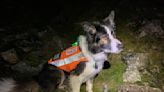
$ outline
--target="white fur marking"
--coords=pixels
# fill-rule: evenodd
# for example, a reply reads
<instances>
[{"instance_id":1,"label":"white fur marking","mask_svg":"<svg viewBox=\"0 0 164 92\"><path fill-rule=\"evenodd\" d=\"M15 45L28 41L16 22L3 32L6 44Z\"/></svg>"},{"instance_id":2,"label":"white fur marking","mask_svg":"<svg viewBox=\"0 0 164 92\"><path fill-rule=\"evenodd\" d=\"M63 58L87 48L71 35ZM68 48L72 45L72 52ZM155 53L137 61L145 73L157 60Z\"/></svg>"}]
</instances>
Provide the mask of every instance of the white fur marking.
<instances>
[{"instance_id":1,"label":"white fur marking","mask_svg":"<svg viewBox=\"0 0 164 92\"><path fill-rule=\"evenodd\" d=\"M112 36L111 31L107 26L103 25L103 27L104 27L106 31L109 36L109 37L111 40L114 39L113 34Z\"/></svg>"},{"instance_id":2,"label":"white fur marking","mask_svg":"<svg viewBox=\"0 0 164 92\"><path fill-rule=\"evenodd\" d=\"M120 45L121 43L118 39L114 38L112 34L111 35L111 31L107 26L103 25L102 25L105 29L108 35L109 35L109 39L111 40L111 51L106 51L108 52L115 53L119 53L121 50L117 47L119 43Z\"/></svg>"},{"instance_id":3,"label":"white fur marking","mask_svg":"<svg viewBox=\"0 0 164 92\"><path fill-rule=\"evenodd\" d=\"M13 91L13 89L16 85L15 86L15 81L12 79L2 79L4 80L0 81L0 92L10 92L12 89Z\"/></svg>"},{"instance_id":4,"label":"white fur marking","mask_svg":"<svg viewBox=\"0 0 164 92\"><path fill-rule=\"evenodd\" d=\"M96 62L92 56L93 55L89 52L88 47L88 45L86 39L86 37L81 35L80 37L79 35L79 45L81 49L81 50L84 55L88 60L90 62L92 62L92 64Z\"/></svg>"}]
</instances>

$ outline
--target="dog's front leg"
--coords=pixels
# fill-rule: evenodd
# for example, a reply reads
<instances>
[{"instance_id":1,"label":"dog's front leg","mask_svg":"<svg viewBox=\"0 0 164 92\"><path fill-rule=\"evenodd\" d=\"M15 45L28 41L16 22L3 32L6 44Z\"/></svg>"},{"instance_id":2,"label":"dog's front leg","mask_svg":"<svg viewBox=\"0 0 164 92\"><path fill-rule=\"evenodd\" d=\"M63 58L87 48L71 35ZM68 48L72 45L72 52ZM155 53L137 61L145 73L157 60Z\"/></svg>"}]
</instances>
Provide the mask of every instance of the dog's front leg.
<instances>
[{"instance_id":1,"label":"dog's front leg","mask_svg":"<svg viewBox=\"0 0 164 92\"><path fill-rule=\"evenodd\" d=\"M80 92L80 88L82 83L81 82L79 77L77 76L71 76L69 80L71 91L72 92Z\"/></svg>"},{"instance_id":2,"label":"dog's front leg","mask_svg":"<svg viewBox=\"0 0 164 92\"><path fill-rule=\"evenodd\" d=\"M86 81L86 91L89 92L93 92L93 79L90 79Z\"/></svg>"}]
</instances>

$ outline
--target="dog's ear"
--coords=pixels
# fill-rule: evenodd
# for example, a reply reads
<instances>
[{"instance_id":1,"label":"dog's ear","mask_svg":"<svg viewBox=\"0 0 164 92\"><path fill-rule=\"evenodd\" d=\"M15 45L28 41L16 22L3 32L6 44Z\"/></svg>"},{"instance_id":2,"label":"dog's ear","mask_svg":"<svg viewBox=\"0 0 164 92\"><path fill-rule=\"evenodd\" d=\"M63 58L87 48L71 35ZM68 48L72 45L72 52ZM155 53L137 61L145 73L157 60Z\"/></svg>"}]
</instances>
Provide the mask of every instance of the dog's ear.
<instances>
[{"instance_id":1,"label":"dog's ear","mask_svg":"<svg viewBox=\"0 0 164 92\"><path fill-rule=\"evenodd\" d=\"M108 25L115 26L114 20L115 14L114 10L112 10L108 17L106 17L103 21L104 23Z\"/></svg>"},{"instance_id":2,"label":"dog's ear","mask_svg":"<svg viewBox=\"0 0 164 92\"><path fill-rule=\"evenodd\" d=\"M94 27L95 26L88 22L82 22L81 24L85 32L92 34L95 34L96 32L96 28Z\"/></svg>"}]
</instances>

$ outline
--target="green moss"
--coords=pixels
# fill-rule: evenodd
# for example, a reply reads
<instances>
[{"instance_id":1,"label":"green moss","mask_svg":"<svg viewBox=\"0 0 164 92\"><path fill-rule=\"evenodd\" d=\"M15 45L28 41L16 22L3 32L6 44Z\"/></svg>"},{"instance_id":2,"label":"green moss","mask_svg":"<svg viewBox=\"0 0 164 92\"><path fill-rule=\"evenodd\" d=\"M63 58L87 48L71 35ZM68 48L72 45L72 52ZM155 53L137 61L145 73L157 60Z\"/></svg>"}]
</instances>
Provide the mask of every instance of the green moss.
<instances>
[{"instance_id":1,"label":"green moss","mask_svg":"<svg viewBox=\"0 0 164 92\"><path fill-rule=\"evenodd\" d=\"M147 71L151 74L147 75L144 75L143 79L145 79L142 81L146 81L145 80L149 82L150 86L157 87L159 88L163 86L161 85L164 85L164 78L163 80L164 72L164 68L162 63L164 59L164 53L154 52L152 52L149 57L150 57L149 60L149 62L146 67ZM145 77L147 76L150 78Z\"/></svg>"},{"instance_id":2,"label":"green moss","mask_svg":"<svg viewBox=\"0 0 164 92\"><path fill-rule=\"evenodd\" d=\"M122 80L123 73L125 69L125 66L121 60L119 55L115 56L116 55L112 55L110 58L111 68L106 70L103 70L98 76L95 80L94 83L94 92L102 92L103 88L103 84L107 84L110 91L111 92L116 92L116 91L119 85L120 86L123 82L123 78ZM85 92L85 88L84 87L80 90L82 90L82 92Z\"/></svg>"}]
</instances>

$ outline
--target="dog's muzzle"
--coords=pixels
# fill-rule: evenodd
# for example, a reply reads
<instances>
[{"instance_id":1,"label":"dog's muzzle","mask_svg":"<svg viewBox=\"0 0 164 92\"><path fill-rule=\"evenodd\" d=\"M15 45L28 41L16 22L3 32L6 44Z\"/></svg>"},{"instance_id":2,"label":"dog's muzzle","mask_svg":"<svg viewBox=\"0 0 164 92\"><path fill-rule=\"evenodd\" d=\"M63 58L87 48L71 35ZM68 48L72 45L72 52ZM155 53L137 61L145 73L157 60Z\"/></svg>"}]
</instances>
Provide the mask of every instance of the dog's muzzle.
<instances>
[{"instance_id":1,"label":"dog's muzzle","mask_svg":"<svg viewBox=\"0 0 164 92\"><path fill-rule=\"evenodd\" d=\"M123 49L123 44L118 40L116 40L114 41L109 44L103 45L102 48L105 53L120 53Z\"/></svg>"}]
</instances>

